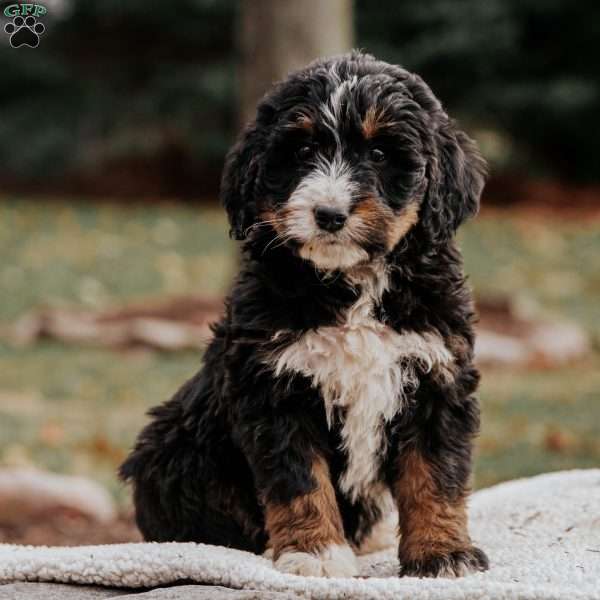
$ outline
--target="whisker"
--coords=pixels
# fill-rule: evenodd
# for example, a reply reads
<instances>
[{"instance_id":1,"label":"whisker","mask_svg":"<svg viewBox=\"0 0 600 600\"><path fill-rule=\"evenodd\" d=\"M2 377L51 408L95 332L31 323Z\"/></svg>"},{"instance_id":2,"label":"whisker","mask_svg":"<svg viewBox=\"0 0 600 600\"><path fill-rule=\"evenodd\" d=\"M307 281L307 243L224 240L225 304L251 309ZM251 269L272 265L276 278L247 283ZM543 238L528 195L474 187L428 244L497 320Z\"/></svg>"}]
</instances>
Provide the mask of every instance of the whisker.
<instances>
[{"instance_id":1,"label":"whisker","mask_svg":"<svg viewBox=\"0 0 600 600\"><path fill-rule=\"evenodd\" d=\"M280 243L276 245L271 248L273 250L282 246L293 238L293 236L289 235L286 237L284 237Z\"/></svg>"},{"instance_id":2,"label":"whisker","mask_svg":"<svg viewBox=\"0 0 600 600\"><path fill-rule=\"evenodd\" d=\"M269 248L271 247L274 242L282 240L282 245L288 241L292 237L288 234L277 234L265 247L260 255L264 255ZM278 247L280 246L275 246Z\"/></svg>"},{"instance_id":3,"label":"whisker","mask_svg":"<svg viewBox=\"0 0 600 600\"><path fill-rule=\"evenodd\" d=\"M261 221L254 223L248 227L245 231L245 236L252 230L256 228L257 229L263 226L271 225L276 224L283 224L284 222L283 218L275 218L273 219Z\"/></svg>"}]
</instances>

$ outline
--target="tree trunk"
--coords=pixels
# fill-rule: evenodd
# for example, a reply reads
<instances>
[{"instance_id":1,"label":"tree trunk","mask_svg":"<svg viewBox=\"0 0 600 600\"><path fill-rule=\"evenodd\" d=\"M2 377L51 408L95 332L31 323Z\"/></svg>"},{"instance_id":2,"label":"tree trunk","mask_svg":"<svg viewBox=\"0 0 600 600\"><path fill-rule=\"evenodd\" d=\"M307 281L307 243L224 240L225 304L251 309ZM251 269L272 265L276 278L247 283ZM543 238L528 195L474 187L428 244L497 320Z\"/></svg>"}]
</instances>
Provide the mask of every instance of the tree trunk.
<instances>
[{"instance_id":1,"label":"tree trunk","mask_svg":"<svg viewBox=\"0 0 600 600\"><path fill-rule=\"evenodd\" d=\"M351 49L353 40L352 0L242 0L239 36L240 58L240 71L239 76L240 92L239 117L243 125L254 116L256 103L274 82L283 79L289 71L302 67L317 57L342 53Z\"/></svg>"}]
</instances>

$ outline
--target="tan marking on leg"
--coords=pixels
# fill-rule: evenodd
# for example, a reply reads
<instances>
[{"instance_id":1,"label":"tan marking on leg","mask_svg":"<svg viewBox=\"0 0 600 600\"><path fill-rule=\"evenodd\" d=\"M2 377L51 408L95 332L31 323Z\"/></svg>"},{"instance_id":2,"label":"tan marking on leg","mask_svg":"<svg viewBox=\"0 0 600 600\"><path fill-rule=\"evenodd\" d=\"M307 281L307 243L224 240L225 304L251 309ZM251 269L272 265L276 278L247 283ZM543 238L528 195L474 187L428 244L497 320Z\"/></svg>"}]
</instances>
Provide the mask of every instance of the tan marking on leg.
<instances>
[{"instance_id":1,"label":"tan marking on leg","mask_svg":"<svg viewBox=\"0 0 600 600\"><path fill-rule=\"evenodd\" d=\"M452 503L440 495L431 472L431 468L415 450L403 457L400 475L394 488L399 510L399 522L401 535L399 553L401 560L422 560L429 557L445 555L452 551L468 549L471 544L467 529L467 519L464 493Z\"/></svg>"},{"instance_id":2,"label":"tan marking on leg","mask_svg":"<svg viewBox=\"0 0 600 600\"><path fill-rule=\"evenodd\" d=\"M267 503L265 514L266 527L270 540L269 544L273 547L275 561L285 550L291 550L303 552L318 552L333 544L344 545L345 539L341 517L330 478L329 470L325 461L319 457L313 463L312 473L317 485L314 491L296 498L288 504L281 504Z\"/></svg>"}]
</instances>

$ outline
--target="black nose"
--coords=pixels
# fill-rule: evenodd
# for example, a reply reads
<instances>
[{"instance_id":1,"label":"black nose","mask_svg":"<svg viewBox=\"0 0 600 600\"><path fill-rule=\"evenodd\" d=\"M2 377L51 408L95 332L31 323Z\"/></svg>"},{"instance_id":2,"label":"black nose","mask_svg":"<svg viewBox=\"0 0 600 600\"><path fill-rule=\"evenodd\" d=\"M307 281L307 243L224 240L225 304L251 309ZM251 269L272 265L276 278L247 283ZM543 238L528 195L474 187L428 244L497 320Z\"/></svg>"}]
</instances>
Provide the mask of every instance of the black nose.
<instances>
[{"instance_id":1,"label":"black nose","mask_svg":"<svg viewBox=\"0 0 600 600\"><path fill-rule=\"evenodd\" d=\"M344 225L347 219L346 215L336 209L327 207L317 207L314 211L315 219L318 226L322 229L331 232L339 231Z\"/></svg>"}]
</instances>

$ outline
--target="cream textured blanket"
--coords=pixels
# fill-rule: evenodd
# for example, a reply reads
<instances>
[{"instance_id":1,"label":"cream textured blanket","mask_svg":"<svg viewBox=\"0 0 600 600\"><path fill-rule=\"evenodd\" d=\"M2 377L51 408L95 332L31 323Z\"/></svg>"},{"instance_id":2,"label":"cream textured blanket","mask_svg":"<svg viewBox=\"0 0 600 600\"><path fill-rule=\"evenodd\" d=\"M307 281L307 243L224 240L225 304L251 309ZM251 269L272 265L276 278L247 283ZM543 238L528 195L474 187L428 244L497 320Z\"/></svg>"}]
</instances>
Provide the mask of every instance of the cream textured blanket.
<instances>
[{"instance_id":1,"label":"cream textured blanket","mask_svg":"<svg viewBox=\"0 0 600 600\"><path fill-rule=\"evenodd\" d=\"M393 550L365 556L359 559L364 578L348 579L327 579L287 575L277 572L266 558L226 548L192 544L133 544L64 548L24 547L0 544L0 583L24 581L78 583L118 587L153 587L184 580L239 590L255 590L254 598L374 599L449 600L518 598L523 599L600 599L600 469L555 473L503 484L475 493L470 504L471 533L474 539L489 555L492 566L489 572L455 580L423 580L395 577L397 565ZM169 590L168 597L191 597L184 593L188 586ZM156 589L151 598L161 598L161 591ZM210 588L220 595L222 588Z\"/></svg>"}]
</instances>

